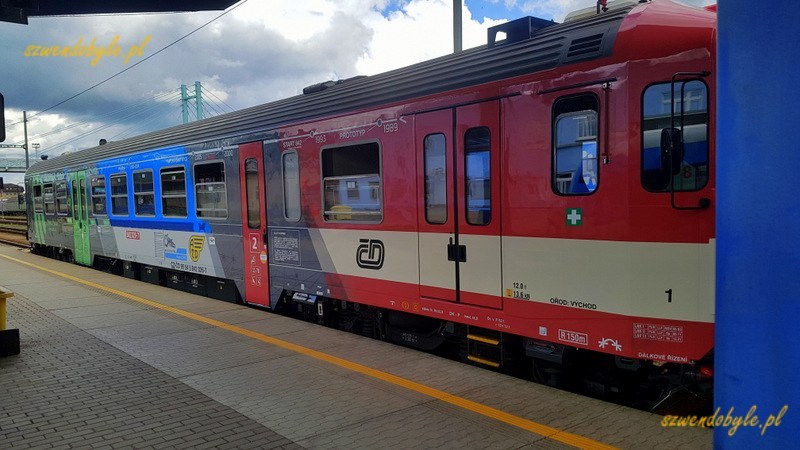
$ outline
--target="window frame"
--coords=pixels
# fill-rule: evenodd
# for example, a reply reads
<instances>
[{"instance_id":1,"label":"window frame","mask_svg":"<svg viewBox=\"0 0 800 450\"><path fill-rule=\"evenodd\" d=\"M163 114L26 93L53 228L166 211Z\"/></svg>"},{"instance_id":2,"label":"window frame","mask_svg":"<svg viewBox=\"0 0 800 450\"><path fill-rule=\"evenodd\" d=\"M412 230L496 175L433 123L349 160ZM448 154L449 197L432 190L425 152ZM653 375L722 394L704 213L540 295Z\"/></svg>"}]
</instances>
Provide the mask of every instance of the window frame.
<instances>
[{"instance_id":1,"label":"window frame","mask_svg":"<svg viewBox=\"0 0 800 450\"><path fill-rule=\"evenodd\" d=\"M491 224L493 215L492 194L492 132L489 126L482 125L468 128L464 133L463 143L464 159L464 219L467 224L473 226L487 226ZM486 157L488 177L483 179L481 189L484 190L488 185L488 197L485 193L481 198L472 194L473 189L470 183L472 177L469 176L470 161L469 154L485 153ZM468 144L468 133L478 131L485 131L488 138L488 145L485 150L470 151ZM475 222L473 213L482 211L471 209L469 203L471 199L484 200L488 200L488 218L482 216L481 222Z\"/></svg>"},{"instance_id":2,"label":"window frame","mask_svg":"<svg viewBox=\"0 0 800 450\"><path fill-rule=\"evenodd\" d=\"M260 190L261 182L259 179L259 158L253 157L248 157L244 159L245 184L244 182L245 200L244 204L246 220L248 230L260 230L262 225L261 219L262 211L260 195Z\"/></svg>"},{"instance_id":3,"label":"window frame","mask_svg":"<svg viewBox=\"0 0 800 450\"><path fill-rule=\"evenodd\" d=\"M33 209L34 213L44 213L43 190L43 183L32 184L33 192ZM38 189L38 196L37 193L37 187Z\"/></svg>"},{"instance_id":4,"label":"window frame","mask_svg":"<svg viewBox=\"0 0 800 450\"><path fill-rule=\"evenodd\" d=\"M65 180L55 182L54 194L56 215L61 216L66 216L70 215L70 207L68 199L68 194L67 181ZM63 188L62 191L63 195L59 196L59 187ZM63 205L63 213L61 208Z\"/></svg>"},{"instance_id":5,"label":"window frame","mask_svg":"<svg viewBox=\"0 0 800 450\"><path fill-rule=\"evenodd\" d=\"M188 218L188 212L189 208L188 199L187 174L188 171L186 167L182 165L176 166L167 166L159 169L159 177L158 177L161 195L161 212L163 217L168 218ZM181 172L183 175L183 186L182 195L165 191L164 175L176 174ZM169 209L165 203L166 199L172 199L176 198L184 198L184 215L179 215L168 213Z\"/></svg>"},{"instance_id":6,"label":"window frame","mask_svg":"<svg viewBox=\"0 0 800 450\"><path fill-rule=\"evenodd\" d=\"M89 186L91 201L91 210L92 216L99 217L97 216L104 217L108 215L107 189L106 191L107 181L105 175L95 175L90 177ZM95 182L102 179L103 194L96 194L94 189L98 186ZM99 202L96 199L102 199L103 211L102 213L96 212L96 206Z\"/></svg>"},{"instance_id":7,"label":"window frame","mask_svg":"<svg viewBox=\"0 0 800 450\"><path fill-rule=\"evenodd\" d=\"M571 197L590 196L597 193L601 185L600 166L600 156L602 152L601 128L600 124L602 111L600 99L595 92L580 92L556 98L551 107L551 146L550 151L551 157L550 182L552 192L558 196ZM586 192L561 192L559 185L565 181L563 177L559 179L557 152L559 148L558 141L558 124L561 119L584 115L588 110L595 113L595 128L596 132L592 140L587 139L579 140L577 136L575 142L595 142L595 152L594 161L597 181L593 190ZM559 112L560 103L578 100L582 98L584 102L588 102L590 97L593 101L595 109L577 109L572 107L563 112ZM572 172L570 179L570 185L576 173ZM584 161L581 157L581 170Z\"/></svg>"},{"instance_id":8,"label":"window frame","mask_svg":"<svg viewBox=\"0 0 800 450\"><path fill-rule=\"evenodd\" d=\"M380 142L376 140L365 141L327 146L320 148L320 167L321 209L323 220L327 223L346 223L381 224L384 219L384 189L382 159L382 147ZM375 199L379 207L377 213L357 211L335 211L326 209L326 190L328 186L327 181L340 182L344 180L356 182L360 180L368 179L376 176L378 181L377 194L373 193L369 196ZM325 152L365 146L374 145L377 153L377 173L366 173L346 175L337 175L325 176ZM331 206L351 206L345 203L339 203ZM377 217L377 220L368 220L369 216Z\"/></svg>"},{"instance_id":9,"label":"window frame","mask_svg":"<svg viewBox=\"0 0 800 450\"><path fill-rule=\"evenodd\" d=\"M197 218L205 220L227 220L230 215L229 201L228 196L226 167L225 160L221 159L198 162L193 164L192 169L192 178L195 197L195 214ZM225 202L225 216L210 216L202 215L200 209L200 197L198 194L198 187L203 186L207 186L217 184L224 186ZM196 178L197 176L197 166L221 164L222 181L218 181L198 183ZM207 210L216 211L222 211L222 208L213 208Z\"/></svg>"},{"instance_id":10,"label":"window frame","mask_svg":"<svg viewBox=\"0 0 800 450\"><path fill-rule=\"evenodd\" d=\"M128 176L127 172L121 172L119 173L111 174L109 177L109 192L111 196L111 201L112 205L111 212L111 216L130 216L131 212L130 205L131 201L130 201L128 181ZM125 188L125 194L115 194L113 190L114 186L113 182L114 178L122 178L124 181L123 185ZM125 198L125 213L117 213L115 200L120 198Z\"/></svg>"},{"instance_id":11,"label":"window frame","mask_svg":"<svg viewBox=\"0 0 800 450\"><path fill-rule=\"evenodd\" d=\"M141 170L133 171L131 175L133 183L133 190L134 216L148 218L157 216L157 206L155 200L156 182L153 169L143 169ZM152 186L152 191L137 191L137 184L136 175L150 173L150 183ZM153 213L139 213L139 203L138 201L139 197L147 198L148 196L152 199L151 203L153 208Z\"/></svg>"},{"instance_id":12,"label":"window frame","mask_svg":"<svg viewBox=\"0 0 800 450\"><path fill-rule=\"evenodd\" d=\"M704 189L709 185L712 160L711 159L711 143L712 135L709 133L711 124L712 114L711 92L704 78L689 78L675 81L676 88L681 83L687 83L696 81L702 84L705 90L706 112L705 110L706 119L705 123L706 127L706 148L705 159L707 167L705 181L702 185L694 189L674 189L674 193L683 193L698 192ZM640 109L640 146L639 153L640 163L639 172L640 184L648 193L661 194L671 192L670 186L671 182L663 189L653 189L645 184L644 176L645 172L645 130L644 124L645 120L645 95L650 88L661 85L671 85L672 81L664 81L654 82L646 85L641 92L641 97L639 105ZM676 117L680 117L680 112L675 110ZM680 104L684 105L683 98L680 98ZM683 125L681 125L681 130L683 130Z\"/></svg>"},{"instance_id":13,"label":"window frame","mask_svg":"<svg viewBox=\"0 0 800 450\"><path fill-rule=\"evenodd\" d=\"M449 218L448 172L447 155L447 136L442 132L428 133L423 139L423 172L424 176L423 185L423 189L425 212L425 219L428 224L435 225L443 225L447 223ZM428 138L441 136L443 143L441 155L444 159L443 167L444 171L440 186L443 186L444 197L444 205L435 205L429 202L429 175L428 171L429 167L429 149L434 148L428 146ZM443 206L443 219L440 221L431 220L431 206Z\"/></svg>"},{"instance_id":14,"label":"window frame","mask_svg":"<svg viewBox=\"0 0 800 450\"><path fill-rule=\"evenodd\" d=\"M300 180L300 158L299 153L295 150L289 150L283 152L281 155L281 169L282 191L283 204L284 220L291 222L297 222L301 220L302 216L302 204ZM295 204L297 213L296 217L289 215L287 195L288 191L287 183L285 158L290 155L294 155L296 159L296 169L295 173L297 182L296 187L296 206ZM292 186L292 190L295 191L294 186Z\"/></svg>"},{"instance_id":15,"label":"window frame","mask_svg":"<svg viewBox=\"0 0 800 450\"><path fill-rule=\"evenodd\" d=\"M48 183L44 183L42 193L43 193L44 215L55 215L55 187L53 181ZM50 191L49 195L50 199L48 202L48 186ZM50 206L48 209L48 204Z\"/></svg>"}]
</instances>

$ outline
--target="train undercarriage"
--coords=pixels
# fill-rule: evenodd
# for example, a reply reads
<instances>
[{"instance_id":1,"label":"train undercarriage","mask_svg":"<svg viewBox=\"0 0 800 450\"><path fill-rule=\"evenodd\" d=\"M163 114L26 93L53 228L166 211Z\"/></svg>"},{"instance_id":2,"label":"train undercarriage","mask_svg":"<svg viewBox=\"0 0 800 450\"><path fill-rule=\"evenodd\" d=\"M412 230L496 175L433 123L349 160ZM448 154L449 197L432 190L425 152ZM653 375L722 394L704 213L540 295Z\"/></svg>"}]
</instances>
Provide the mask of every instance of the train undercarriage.
<instances>
[{"instance_id":1,"label":"train undercarriage","mask_svg":"<svg viewBox=\"0 0 800 450\"><path fill-rule=\"evenodd\" d=\"M713 353L692 364L684 364L630 359L472 326L352 302L288 291L284 291L273 312L297 319L401 345L536 382L545 385L660 414L685 415L704 415L712 413ZM168 270L111 258L95 256L93 267L102 271L235 303L243 303L233 281L206 276ZM63 248L33 244L32 251L37 254L68 262L74 262L71 250Z\"/></svg>"},{"instance_id":2,"label":"train undercarriage","mask_svg":"<svg viewBox=\"0 0 800 450\"><path fill-rule=\"evenodd\" d=\"M630 359L509 334L498 331L344 301L320 297L313 298L285 290L274 312L295 318L432 353L510 375L527 379L549 386L660 414L695 415L710 414L712 407L713 377L713 353L692 364L683 364Z\"/></svg>"}]
</instances>

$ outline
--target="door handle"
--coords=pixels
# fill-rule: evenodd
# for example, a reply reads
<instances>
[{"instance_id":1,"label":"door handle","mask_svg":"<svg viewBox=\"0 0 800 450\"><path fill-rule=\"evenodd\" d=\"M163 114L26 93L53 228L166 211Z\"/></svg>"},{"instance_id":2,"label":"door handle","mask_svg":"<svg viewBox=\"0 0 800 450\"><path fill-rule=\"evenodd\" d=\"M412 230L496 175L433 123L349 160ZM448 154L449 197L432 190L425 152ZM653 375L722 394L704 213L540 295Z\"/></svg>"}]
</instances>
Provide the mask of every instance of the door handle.
<instances>
[{"instance_id":1,"label":"door handle","mask_svg":"<svg viewBox=\"0 0 800 450\"><path fill-rule=\"evenodd\" d=\"M447 255L448 261L455 261L455 250L452 236L449 240L449 244L447 246Z\"/></svg>"},{"instance_id":2,"label":"door handle","mask_svg":"<svg viewBox=\"0 0 800 450\"><path fill-rule=\"evenodd\" d=\"M466 245L457 245L453 243L453 238L451 237L447 246L447 251L448 261L466 262Z\"/></svg>"}]
</instances>

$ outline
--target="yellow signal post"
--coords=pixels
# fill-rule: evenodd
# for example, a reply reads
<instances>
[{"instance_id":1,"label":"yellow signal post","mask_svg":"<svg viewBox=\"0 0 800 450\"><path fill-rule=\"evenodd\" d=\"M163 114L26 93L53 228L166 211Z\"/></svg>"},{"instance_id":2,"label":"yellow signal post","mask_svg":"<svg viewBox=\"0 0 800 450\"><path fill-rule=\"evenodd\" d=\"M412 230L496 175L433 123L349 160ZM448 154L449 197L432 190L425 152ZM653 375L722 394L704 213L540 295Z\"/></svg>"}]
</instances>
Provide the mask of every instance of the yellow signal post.
<instances>
[{"instance_id":1,"label":"yellow signal post","mask_svg":"<svg viewBox=\"0 0 800 450\"><path fill-rule=\"evenodd\" d=\"M19 329L14 329L10 330L6 329L7 310L6 305L6 300L14 296L13 292L2 286L0 286L0 357L5 356L15 355L20 353L19 336Z\"/></svg>"}]
</instances>

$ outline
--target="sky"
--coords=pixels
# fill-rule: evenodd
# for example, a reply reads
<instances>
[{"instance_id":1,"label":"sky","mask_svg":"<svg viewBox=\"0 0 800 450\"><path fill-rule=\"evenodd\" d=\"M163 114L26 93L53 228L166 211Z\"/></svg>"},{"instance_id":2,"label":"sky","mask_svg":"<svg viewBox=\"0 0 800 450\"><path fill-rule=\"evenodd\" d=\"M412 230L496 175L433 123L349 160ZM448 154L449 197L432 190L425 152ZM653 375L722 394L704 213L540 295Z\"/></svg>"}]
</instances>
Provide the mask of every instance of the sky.
<instances>
[{"instance_id":1,"label":"sky","mask_svg":"<svg viewBox=\"0 0 800 450\"><path fill-rule=\"evenodd\" d=\"M188 94L193 95L195 81L201 81L206 117L300 94L303 88L319 82L380 73L450 53L453 49L452 26L452 0L247 0L234 5L220 18L221 11L165 14L109 15L29 18L29 25L0 22L0 91L5 97L6 144L23 144L22 110L27 111L29 143L38 143L38 149L30 148L31 159L45 153L50 157L95 146L100 139L117 140L183 123L179 87L188 84ZM487 27L528 15L561 21L569 11L594 6L596 0L467 0L462 4L463 48L485 45ZM89 57L76 54L92 46L109 51L110 55ZM23 149L0 148L0 158L24 156ZM6 182L21 183L23 174L0 173ZM68 101L63 101L113 76L113 78ZM59 46L58 55L41 54L54 46ZM683 0L701 6L714 0ZM191 100L189 119L196 119Z\"/></svg>"}]
</instances>

